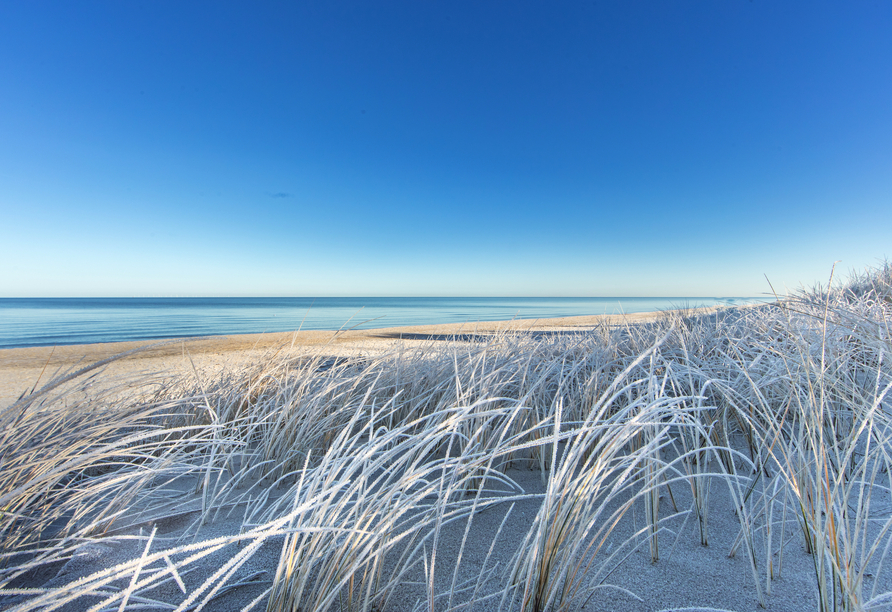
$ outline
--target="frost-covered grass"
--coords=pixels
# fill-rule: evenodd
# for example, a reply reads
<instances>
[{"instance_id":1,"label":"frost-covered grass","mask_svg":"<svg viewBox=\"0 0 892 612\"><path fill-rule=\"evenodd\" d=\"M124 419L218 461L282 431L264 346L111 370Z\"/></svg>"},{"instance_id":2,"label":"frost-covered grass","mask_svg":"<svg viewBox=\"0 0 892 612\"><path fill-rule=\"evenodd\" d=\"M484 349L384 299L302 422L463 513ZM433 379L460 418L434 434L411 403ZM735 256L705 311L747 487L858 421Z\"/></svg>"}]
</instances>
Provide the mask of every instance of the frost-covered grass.
<instances>
[{"instance_id":1,"label":"frost-covered grass","mask_svg":"<svg viewBox=\"0 0 892 612\"><path fill-rule=\"evenodd\" d=\"M734 501L740 530L733 552L743 551L754 599L766 604L788 547L805 545L813 559L815 588L821 610L864 610L892 603L880 585L892 541L890 428L892 269L887 265L838 289L817 288L766 306L724 310L714 314L673 313L646 324L601 327L582 333L509 333L362 358L275 358L208 379L181 380L140 399L121 401L113 390L96 394L59 385L23 398L0 413L0 591L12 609L197 609L239 583L233 578L264 545L280 548L279 560L254 607L270 610L387 610L407 588L421 593L416 608L435 610L471 607L511 610L574 609L597 593L633 547L659 560L667 515L658 498L666 486L689 491L690 506L676 509L697 527L687 535L709 544L710 482L722 482ZM458 578L475 517L493 507L507 508L534 498L539 510L508 566L486 565L471 582ZM52 589L33 589L41 568L56 567L84 546L143 527L141 555ZM178 541L153 544L159 519L186 516L192 525ZM527 493L508 474L516 465L539 469L545 492ZM646 523L623 537L626 547L609 544L625 514L643 507ZM205 539L201 528L234 513L243 518L239 532ZM438 557L448 525L459 525L458 557L448 564ZM213 558L215 565L198 587L186 588L181 575ZM165 582L178 584L183 596L175 602L156 600L157 586ZM798 525L799 541L784 536L784 526Z\"/></svg>"}]
</instances>

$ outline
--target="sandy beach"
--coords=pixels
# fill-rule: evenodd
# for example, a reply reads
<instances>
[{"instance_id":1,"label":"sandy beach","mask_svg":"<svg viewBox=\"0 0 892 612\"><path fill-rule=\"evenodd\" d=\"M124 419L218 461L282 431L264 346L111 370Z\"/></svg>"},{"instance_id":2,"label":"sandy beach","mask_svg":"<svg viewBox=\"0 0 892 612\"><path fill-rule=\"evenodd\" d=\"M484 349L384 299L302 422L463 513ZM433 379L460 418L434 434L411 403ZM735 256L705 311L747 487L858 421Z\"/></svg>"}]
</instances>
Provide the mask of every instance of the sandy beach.
<instances>
[{"instance_id":1,"label":"sandy beach","mask_svg":"<svg viewBox=\"0 0 892 612\"><path fill-rule=\"evenodd\" d=\"M125 352L143 349L130 356L114 361L103 369L103 378L113 381L128 375L159 373L179 374L190 371L193 364L203 372L227 365L232 367L268 357L273 354L344 356L364 353L375 354L392 349L397 342L408 348L417 348L431 342L461 341L462 336L509 331L558 332L586 331L600 325L617 325L651 320L666 313L655 312L623 315L599 315L559 318L397 327L363 330L303 331L260 334L247 334L179 339L0 349L0 407L9 405L23 393L44 384L55 375L74 370ZM703 313L716 309L702 309Z\"/></svg>"}]
</instances>

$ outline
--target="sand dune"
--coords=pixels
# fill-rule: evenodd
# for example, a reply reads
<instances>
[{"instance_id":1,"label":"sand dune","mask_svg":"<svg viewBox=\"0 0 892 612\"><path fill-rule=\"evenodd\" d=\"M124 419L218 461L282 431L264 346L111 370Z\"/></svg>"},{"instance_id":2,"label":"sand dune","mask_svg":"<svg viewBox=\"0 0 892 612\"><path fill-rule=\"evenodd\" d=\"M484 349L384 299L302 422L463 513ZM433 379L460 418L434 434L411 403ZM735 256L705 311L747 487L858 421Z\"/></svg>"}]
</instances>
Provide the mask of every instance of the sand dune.
<instances>
[{"instance_id":1,"label":"sand dune","mask_svg":"<svg viewBox=\"0 0 892 612\"><path fill-rule=\"evenodd\" d=\"M758 610L868 609L892 591L892 572L883 552L892 540L889 402L892 374L882 357L889 348L886 301L838 299L830 310L806 295L798 303L733 310L423 327L177 340L128 356L0 412L4 434L0 524L7 564L0 567L0 604L20 612L49 609L310 610ZM27 387L39 387L55 375L149 343L4 350L0 356L6 406Z\"/></svg>"}]
</instances>

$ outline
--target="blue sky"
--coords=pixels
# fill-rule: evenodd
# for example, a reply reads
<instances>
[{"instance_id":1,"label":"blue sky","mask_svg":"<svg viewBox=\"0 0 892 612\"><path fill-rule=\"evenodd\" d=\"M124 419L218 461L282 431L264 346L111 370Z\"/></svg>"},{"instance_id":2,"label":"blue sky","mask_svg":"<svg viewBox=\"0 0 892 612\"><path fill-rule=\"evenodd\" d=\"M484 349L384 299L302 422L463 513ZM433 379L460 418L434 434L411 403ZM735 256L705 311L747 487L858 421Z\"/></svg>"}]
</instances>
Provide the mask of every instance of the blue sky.
<instances>
[{"instance_id":1,"label":"blue sky","mask_svg":"<svg viewBox=\"0 0 892 612\"><path fill-rule=\"evenodd\" d=\"M829 2L705 1L598 2L517 2L0 2L0 296L298 296L331 295L702 296L759 295L769 291L766 275L779 290L825 281L835 260L841 272L873 266L892 252L892 3L881 1Z\"/></svg>"}]
</instances>

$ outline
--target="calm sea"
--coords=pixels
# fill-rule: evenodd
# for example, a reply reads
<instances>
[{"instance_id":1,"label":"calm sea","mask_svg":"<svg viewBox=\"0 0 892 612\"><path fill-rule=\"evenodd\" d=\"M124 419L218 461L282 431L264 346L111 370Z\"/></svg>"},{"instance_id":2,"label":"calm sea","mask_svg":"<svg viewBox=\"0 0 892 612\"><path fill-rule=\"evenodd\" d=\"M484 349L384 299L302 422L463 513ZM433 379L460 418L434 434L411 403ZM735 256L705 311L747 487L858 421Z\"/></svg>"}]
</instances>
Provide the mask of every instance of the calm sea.
<instances>
[{"instance_id":1,"label":"calm sea","mask_svg":"<svg viewBox=\"0 0 892 612\"><path fill-rule=\"evenodd\" d=\"M266 332L351 328L362 329L440 323L472 323L478 321L545 318L582 315L646 312L688 306L736 305L755 302L756 298L423 298L340 297L332 298L0 298L0 348L7 348Z\"/></svg>"}]
</instances>

